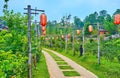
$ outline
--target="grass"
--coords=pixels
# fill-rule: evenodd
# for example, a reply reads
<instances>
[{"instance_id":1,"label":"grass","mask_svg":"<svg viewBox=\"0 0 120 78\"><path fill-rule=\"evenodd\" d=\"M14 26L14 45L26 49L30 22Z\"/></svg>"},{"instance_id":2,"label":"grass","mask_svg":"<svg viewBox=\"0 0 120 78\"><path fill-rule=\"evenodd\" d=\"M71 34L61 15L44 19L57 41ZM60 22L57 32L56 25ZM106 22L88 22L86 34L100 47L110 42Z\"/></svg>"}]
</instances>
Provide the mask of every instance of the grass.
<instances>
[{"instance_id":1,"label":"grass","mask_svg":"<svg viewBox=\"0 0 120 78\"><path fill-rule=\"evenodd\" d=\"M60 69L74 69L70 66L59 66Z\"/></svg>"},{"instance_id":2,"label":"grass","mask_svg":"<svg viewBox=\"0 0 120 78\"><path fill-rule=\"evenodd\" d=\"M57 64L60 65L69 65L64 61L58 61Z\"/></svg>"},{"instance_id":3,"label":"grass","mask_svg":"<svg viewBox=\"0 0 120 78\"><path fill-rule=\"evenodd\" d=\"M78 56L80 55L75 55L74 57L72 51L69 50L68 54L67 52L66 54L64 50L60 52L58 50L58 52L65 56L66 56L77 63L81 65L95 74L100 78L120 78L120 71L119 67L120 69L120 64L118 63L112 62L107 60L103 57L101 57L101 63L99 66L97 62L98 61L96 56L98 55L94 55L90 54L80 57Z\"/></svg>"},{"instance_id":4,"label":"grass","mask_svg":"<svg viewBox=\"0 0 120 78\"><path fill-rule=\"evenodd\" d=\"M57 57L53 58L56 60L54 61L64 61L64 60L58 57L56 58Z\"/></svg>"},{"instance_id":5,"label":"grass","mask_svg":"<svg viewBox=\"0 0 120 78\"><path fill-rule=\"evenodd\" d=\"M41 54L41 58L39 63L37 64L36 69L34 68L32 72L33 74L33 78L50 78L47 67L45 58L42 52Z\"/></svg>"},{"instance_id":6,"label":"grass","mask_svg":"<svg viewBox=\"0 0 120 78\"><path fill-rule=\"evenodd\" d=\"M56 61L64 61L64 60L60 58L60 57L53 53L49 51L47 51L54 59ZM46 50L45 49L45 51L46 51Z\"/></svg>"},{"instance_id":7,"label":"grass","mask_svg":"<svg viewBox=\"0 0 120 78\"><path fill-rule=\"evenodd\" d=\"M80 74L78 72L74 71L63 71L64 76L80 76Z\"/></svg>"}]
</instances>

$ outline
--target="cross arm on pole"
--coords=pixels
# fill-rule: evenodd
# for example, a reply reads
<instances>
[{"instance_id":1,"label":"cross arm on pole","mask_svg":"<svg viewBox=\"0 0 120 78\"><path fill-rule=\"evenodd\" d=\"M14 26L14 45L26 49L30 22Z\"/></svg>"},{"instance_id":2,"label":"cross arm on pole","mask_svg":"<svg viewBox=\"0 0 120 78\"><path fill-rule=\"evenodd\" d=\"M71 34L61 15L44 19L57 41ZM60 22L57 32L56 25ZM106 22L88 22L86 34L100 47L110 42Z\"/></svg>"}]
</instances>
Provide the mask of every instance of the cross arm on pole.
<instances>
[{"instance_id":1,"label":"cross arm on pole","mask_svg":"<svg viewBox=\"0 0 120 78\"><path fill-rule=\"evenodd\" d=\"M30 14L40 14L38 13L33 13L33 12Z\"/></svg>"},{"instance_id":2,"label":"cross arm on pole","mask_svg":"<svg viewBox=\"0 0 120 78\"><path fill-rule=\"evenodd\" d=\"M45 12L45 10L41 10L35 9L30 9L36 11Z\"/></svg>"}]
</instances>

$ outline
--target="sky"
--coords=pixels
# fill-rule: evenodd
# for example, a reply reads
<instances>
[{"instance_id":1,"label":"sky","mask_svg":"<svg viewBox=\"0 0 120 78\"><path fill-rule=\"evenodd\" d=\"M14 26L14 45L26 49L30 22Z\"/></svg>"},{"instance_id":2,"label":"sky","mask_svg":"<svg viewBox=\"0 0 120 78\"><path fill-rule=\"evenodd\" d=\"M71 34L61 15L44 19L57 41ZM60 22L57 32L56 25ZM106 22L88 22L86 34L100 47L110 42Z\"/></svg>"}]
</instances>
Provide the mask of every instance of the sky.
<instances>
[{"instance_id":1,"label":"sky","mask_svg":"<svg viewBox=\"0 0 120 78\"><path fill-rule=\"evenodd\" d=\"M22 14L27 11L24 10L25 7L27 7L27 5L31 5L32 9L33 8L37 7L38 9L45 10L45 12L49 21L50 19L51 21L54 20L60 21L62 17L67 15L71 14L72 16L71 20L73 20L73 17L76 16L82 19L82 20L87 16L90 14L95 12L96 11L98 12L102 10L107 10L108 13L112 15L116 10L116 9L120 9L120 0L9 0L8 4L9 8L7 9L12 10L14 10L16 12L20 12ZM3 14L2 11L4 3L4 0L0 0L0 16L4 15ZM39 22L39 15L38 15L34 18L37 19Z\"/></svg>"}]
</instances>

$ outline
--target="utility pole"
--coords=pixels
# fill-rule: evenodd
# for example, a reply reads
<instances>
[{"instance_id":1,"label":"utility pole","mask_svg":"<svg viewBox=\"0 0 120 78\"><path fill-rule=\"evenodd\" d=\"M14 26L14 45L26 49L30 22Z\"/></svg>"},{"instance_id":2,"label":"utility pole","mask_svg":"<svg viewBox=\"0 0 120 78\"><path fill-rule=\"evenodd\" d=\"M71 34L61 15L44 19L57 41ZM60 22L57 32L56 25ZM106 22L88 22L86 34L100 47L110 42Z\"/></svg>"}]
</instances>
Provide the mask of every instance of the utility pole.
<instances>
[{"instance_id":1,"label":"utility pole","mask_svg":"<svg viewBox=\"0 0 120 78\"><path fill-rule=\"evenodd\" d=\"M66 47L65 52L67 53L68 52L67 49L68 45L67 47L68 41L68 33L67 29L70 22L70 16L72 15L67 16L67 14L65 19L66 23L66 44L65 49Z\"/></svg>"},{"instance_id":2,"label":"utility pole","mask_svg":"<svg viewBox=\"0 0 120 78\"><path fill-rule=\"evenodd\" d=\"M32 60L31 47L31 6L29 4L27 10L28 8L28 67L29 65L28 69L29 73L29 78L32 78L32 65L31 60Z\"/></svg>"},{"instance_id":3,"label":"utility pole","mask_svg":"<svg viewBox=\"0 0 120 78\"><path fill-rule=\"evenodd\" d=\"M65 38L66 40L65 51L67 54L67 33Z\"/></svg>"},{"instance_id":4,"label":"utility pole","mask_svg":"<svg viewBox=\"0 0 120 78\"><path fill-rule=\"evenodd\" d=\"M35 51L37 54L37 48L38 36L38 29L37 24L37 20L35 19L35 41L36 51ZM35 6L35 16L36 18L36 10L37 8Z\"/></svg>"},{"instance_id":5,"label":"utility pole","mask_svg":"<svg viewBox=\"0 0 120 78\"><path fill-rule=\"evenodd\" d=\"M100 64L100 33L99 29L100 25L99 27L99 22L97 22L98 32L98 64Z\"/></svg>"},{"instance_id":6,"label":"utility pole","mask_svg":"<svg viewBox=\"0 0 120 78\"><path fill-rule=\"evenodd\" d=\"M40 50L40 28L41 27L37 26L38 32L38 47Z\"/></svg>"},{"instance_id":7,"label":"utility pole","mask_svg":"<svg viewBox=\"0 0 120 78\"><path fill-rule=\"evenodd\" d=\"M84 38L85 40L84 36L85 38L84 33L84 25L83 27L83 34L82 32L83 36L83 41L82 39L83 43L83 56L85 54L84 43Z\"/></svg>"},{"instance_id":8,"label":"utility pole","mask_svg":"<svg viewBox=\"0 0 120 78\"><path fill-rule=\"evenodd\" d=\"M28 67L29 65L28 70L28 74L29 76L27 77L32 78L32 59L31 46L31 14L40 14L35 12L35 13L30 12L32 11L31 10L44 12L44 10L31 9L31 5L28 5L27 8L23 8L28 11L26 12L28 13L24 13L24 14L28 14Z\"/></svg>"},{"instance_id":9,"label":"utility pole","mask_svg":"<svg viewBox=\"0 0 120 78\"><path fill-rule=\"evenodd\" d=\"M67 17L66 15L65 19L66 31L65 42L66 43L65 46L65 51L67 54L67 42L68 38L67 27Z\"/></svg>"},{"instance_id":10,"label":"utility pole","mask_svg":"<svg viewBox=\"0 0 120 78\"><path fill-rule=\"evenodd\" d=\"M38 43L37 39L38 41L37 35L38 37L38 31L37 24L37 20L35 20L35 32L34 30L35 34L35 44L36 48L35 51L36 49L35 53L37 53L37 41Z\"/></svg>"},{"instance_id":11,"label":"utility pole","mask_svg":"<svg viewBox=\"0 0 120 78\"><path fill-rule=\"evenodd\" d=\"M74 44L74 29L72 33L73 34L72 39L72 45L73 55L75 55Z\"/></svg>"}]
</instances>

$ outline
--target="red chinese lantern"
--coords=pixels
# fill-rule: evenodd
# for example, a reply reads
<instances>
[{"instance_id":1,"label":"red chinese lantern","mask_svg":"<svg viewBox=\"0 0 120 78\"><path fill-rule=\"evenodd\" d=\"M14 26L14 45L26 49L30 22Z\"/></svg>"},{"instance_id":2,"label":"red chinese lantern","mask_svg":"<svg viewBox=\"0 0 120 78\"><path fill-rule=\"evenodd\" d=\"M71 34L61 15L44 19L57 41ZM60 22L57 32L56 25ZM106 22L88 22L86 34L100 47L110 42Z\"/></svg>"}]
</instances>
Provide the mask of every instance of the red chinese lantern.
<instances>
[{"instance_id":1,"label":"red chinese lantern","mask_svg":"<svg viewBox=\"0 0 120 78\"><path fill-rule=\"evenodd\" d=\"M88 29L90 33L91 31L92 33L93 29L92 24L91 26L90 24Z\"/></svg>"},{"instance_id":2,"label":"red chinese lantern","mask_svg":"<svg viewBox=\"0 0 120 78\"><path fill-rule=\"evenodd\" d=\"M45 31L46 30L46 26L42 26L42 31Z\"/></svg>"},{"instance_id":3,"label":"red chinese lantern","mask_svg":"<svg viewBox=\"0 0 120 78\"><path fill-rule=\"evenodd\" d=\"M45 35L46 35L46 31L43 31L42 34Z\"/></svg>"},{"instance_id":4,"label":"red chinese lantern","mask_svg":"<svg viewBox=\"0 0 120 78\"><path fill-rule=\"evenodd\" d=\"M79 35L80 34L80 30L76 30L77 34Z\"/></svg>"},{"instance_id":5,"label":"red chinese lantern","mask_svg":"<svg viewBox=\"0 0 120 78\"><path fill-rule=\"evenodd\" d=\"M40 17L40 23L42 26L46 26L47 22L47 17L43 12Z\"/></svg>"},{"instance_id":6,"label":"red chinese lantern","mask_svg":"<svg viewBox=\"0 0 120 78\"><path fill-rule=\"evenodd\" d=\"M114 24L118 25L119 23L120 25L120 14L116 14L114 17Z\"/></svg>"},{"instance_id":7,"label":"red chinese lantern","mask_svg":"<svg viewBox=\"0 0 120 78\"><path fill-rule=\"evenodd\" d=\"M68 34L67 37L70 38L70 34Z\"/></svg>"}]
</instances>

